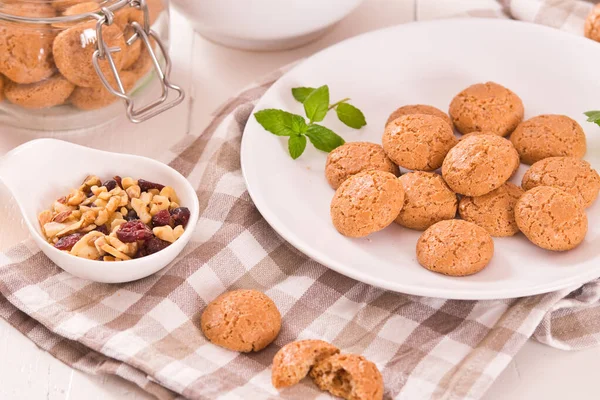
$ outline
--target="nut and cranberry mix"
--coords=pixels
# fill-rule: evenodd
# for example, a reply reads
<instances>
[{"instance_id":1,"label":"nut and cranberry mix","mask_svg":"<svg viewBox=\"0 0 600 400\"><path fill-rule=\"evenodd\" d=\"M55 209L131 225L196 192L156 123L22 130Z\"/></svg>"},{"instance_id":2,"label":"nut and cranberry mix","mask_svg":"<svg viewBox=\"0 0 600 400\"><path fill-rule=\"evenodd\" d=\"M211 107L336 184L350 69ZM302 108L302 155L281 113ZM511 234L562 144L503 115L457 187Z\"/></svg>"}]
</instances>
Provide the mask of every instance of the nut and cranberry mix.
<instances>
[{"instance_id":1,"label":"nut and cranberry mix","mask_svg":"<svg viewBox=\"0 0 600 400\"><path fill-rule=\"evenodd\" d=\"M69 194L56 200L51 209L40 212L38 219L47 241L56 248L76 256L94 260L109 261L122 261L145 256L158 252L177 240L184 232L190 217L189 208L179 206L179 199L173 188L141 179L135 180L130 177L122 178L118 176L103 182L96 176L88 176L79 188L71 190Z\"/></svg>"}]
</instances>

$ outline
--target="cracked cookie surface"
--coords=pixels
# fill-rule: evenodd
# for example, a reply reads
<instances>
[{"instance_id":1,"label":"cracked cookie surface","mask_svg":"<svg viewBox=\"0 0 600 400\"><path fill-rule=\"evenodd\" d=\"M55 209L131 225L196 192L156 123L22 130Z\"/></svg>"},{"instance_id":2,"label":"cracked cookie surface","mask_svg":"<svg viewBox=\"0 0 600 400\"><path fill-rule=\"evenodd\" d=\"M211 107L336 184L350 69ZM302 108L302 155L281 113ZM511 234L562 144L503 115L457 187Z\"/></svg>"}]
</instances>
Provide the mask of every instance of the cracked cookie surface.
<instances>
[{"instance_id":1,"label":"cracked cookie surface","mask_svg":"<svg viewBox=\"0 0 600 400\"><path fill-rule=\"evenodd\" d=\"M522 162L530 165L545 158L561 156L565 156L581 158L585 155L587 147L585 134L581 126L574 120L564 115L553 115L549 114L534 117L521 123L509 138L518 152Z\"/></svg>"},{"instance_id":2,"label":"cracked cookie surface","mask_svg":"<svg viewBox=\"0 0 600 400\"><path fill-rule=\"evenodd\" d=\"M224 293L208 304L201 317L201 329L208 340L215 344L228 349L241 352L259 351L269 345L277 336L281 327L281 316L274 302L265 294L255 290L237 290Z\"/></svg>"},{"instance_id":3,"label":"cracked cookie surface","mask_svg":"<svg viewBox=\"0 0 600 400\"><path fill-rule=\"evenodd\" d=\"M392 223L398 215L404 203L404 191L402 185L397 177L389 172L377 171L364 171L348 178L336 191L331 203L330 210L332 221L336 229L342 234L349 237L363 237L383 229Z\"/></svg>"},{"instance_id":4,"label":"cracked cookie surface","mask_svg":"<svg viewBox=\"0 0 600 400\"><path fill-rule=\"evenodd\" d=\"M519 166L519 156L510 141L496 135L482 134L480 135L473 135L465 138L449 151L442 165L442 174L445 181L452 190L466 196L480 196L488 193L504 184L512 175Z\"/></svg>"},{"instance_id":5,"label":"cracked cookie surface","mask_svg":"<svg viewBox=\"0 0 600 400\"><path fill-rule=\"evenodd\" d=\"M326 358L315 365L310 372L311 377L317 386L321 389L348 400L381 400L383 397L384 388L382 376L376 365L362 356L354 354L338 354L330 357Z\"/></svg>"},{"instance_id":6,"label":"cracked cookie surface","mask_svg":"<svg viewBox=\"0 0 600 400\"><path fill-rule=\"evenodd\" d=\"M282 347L274 356L272 370L272 383L275 388L289 387L298 383L308 374L310 369L317 363L324 359L340 352L338 348L325 341L310 339L292 342Z\"/></svg>"},{"instance_id":7,"label":"cracked cookie surface","mask_svg":"<svg viewBox=\"0 0 600 400\"><path fill-rule=\"evenodd\" d=\"M600 188L600 177L597 171L593 169L587 161L572 157L551 157L535 162L522 178L522 185L523 189L528 190L538 186L550 186L559 188L575 196L584 208L590 207L596 199Z\"/></svg>"},{"instance_id":8,"label":"cracked cookie surface","mask_svg":"<svg viewBox=\"0 0 600 400\"><path fill-rule=\"evenodd\" d=\"M386 126L382 141L384 151L393 162L401 167L413 170L434 171L440 167L448 152L458 141L454 135L451 127L442 119L435 116L423 114L408 114L395 119Z\"/></svg>"},{"instance_id":9,"label":"cracked cookie surface","mask_svg":"<svg viewBox=\"0 0 600 400\"><path fill-rule=\"evenodd\" d=\"M515 208L515 217L518 227L532 243L544 249L556 251L565 251L575 248L584 240L588 225L587 217L583 208L574 196L558 188L547 186L538 186L526 192L518 201Z\"/></svg>"},{"instance_id":10,"label":"cracked cookie surface","mask_svg":"<svg viewBox=\"0 0 600 400\"><path fill-rule=\"evenodd\" d=\"M419 230L424 230L436 223L443 220L453 219L456 215L458 201L456 195L446 184L440 175L435 173L419 171L405 174L399 178L403 186L405 195L404 200L404 205L395 221L402 226L412 229Z\"/></svg>"},{"instance_id":11,"label":"cracked cookie surface","mask_svg":"<svg viewBox=\"0 0 600 400\"><path fill-rule=\"evenodd\" d=\"M441 118L451 126L452 125L451 121L449 117L446 113L435 107L428 105L417 104L415 105L407 105L400 107L391 113L386 123L386 126L391 122L397 118L404 115L419 114L423 114L435 116Z\"/></svg>"},{"instance_id":12,"label":"cracked cookie surface","mask_svg":"<svg viewBox=\"0 0 600 400\"><path fill-rule=\"evenodd\" d=\"M330 152L327 158L325 169L326 178L332 188L337 189L348 177L363 171L372 170L378 170L388 172L399 176L399 169L386 155L381 145L367 142L348 142Z\"/></svg>"},{"instance_id":13,"label":"cracked cookie surface","mask_svg":"<svg viewBox=\"0 0 600 400\"><path fill-rule=\"evenodd\" d=\"M461 220L448 220L436 223L426 230L418 240L416 249L418 262L425 268L432 271L452 276L465 276L479 272L489 264L494 252L494 245L490 234L483 228L473 223Z\"/></svg>"},{"instance_id":14,"label":"cracked cookie surface","mask_svg":"<svg viewBox=\"0 0 600 400\"><path fill-rule=\"evenodd\" d=\"M449 109L450 118L458 131L465 134L475 131L485 131L501 136L506 136L513 131L522 120L524 115L524 109L522 101L515 93L503 86L493 82L473 84L455 96L451 102Z\"/></svg>"},{"instance_id":15,"label":"cracked cookie surface","mask_svg":"<svg viewBox=\"0 0 600 400\"><path fill-rule=\"evenodd\" d=\"M39 82L28 84L19 84L12 82L7 82L5 90L5 97L12 103L28 109L40 109L47 108L63 104L69 97L75 88L73 84L67 80L60 74L55 74L54 76Z\"/></svg>"},{"instance_id":16,"label":"cracked cookie surface","mask_svg":"<svg viewBox=\"0 0 600 400\"><path fill-rule=\"evenodd\" d=\"M521 188L509 182L508 182L489 193L482 196L472 197L464 197L460 200L459 207L459 213L462 219L474 223L488 231L490 235L498 237L511 236L515 235L519 230L514 217L514 209L517 201L524 192Z\"/></svg>"}]
</instances>

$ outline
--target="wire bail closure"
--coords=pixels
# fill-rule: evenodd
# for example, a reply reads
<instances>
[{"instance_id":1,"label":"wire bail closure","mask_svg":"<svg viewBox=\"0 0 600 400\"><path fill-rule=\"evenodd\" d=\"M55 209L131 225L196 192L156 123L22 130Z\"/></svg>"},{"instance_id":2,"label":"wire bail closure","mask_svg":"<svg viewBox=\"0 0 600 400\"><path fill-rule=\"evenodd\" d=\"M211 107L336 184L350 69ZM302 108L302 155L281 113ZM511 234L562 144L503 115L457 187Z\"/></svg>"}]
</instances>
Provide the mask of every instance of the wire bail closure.
<instances>
[{"instance_id":1,"label":"wire bail closure","mask_svg":"<svg viewBox=\"0 0 600 400\"><path fill-rule=\"evenodd\" d=\"M137 40L142 40L143 50L147 51L150 56L155 71L161 84L162 95L146 106L136 109L134 99L126 93L118 70L111 53L120 52L120 48L110 48L103 39L102 30L104 25L112 25L114 18L113 10L105 7L101 9L102 13L97 15L98 20L96 24L96 49L93 54L92 63L102 83L110 93L125 101L126 105L126 113L129 120L134 123L141 123L181 103L185 96L184 90L170 82L171 60L165 47L157 33L150 29L150 21L148 8L145 0L129 0L128 6L141 10L143 14L143 26L134 20L130 25L135 32L126 41L126 45L130 46ZM107 60L112 74L117 87L115 89L100 67L100 60ZM152 45L151 37L155 41L165 61L165 65L163 69ZM171 91L177 92L177 96L171 101L167 101Z\"/></svg>"}]
</instances>

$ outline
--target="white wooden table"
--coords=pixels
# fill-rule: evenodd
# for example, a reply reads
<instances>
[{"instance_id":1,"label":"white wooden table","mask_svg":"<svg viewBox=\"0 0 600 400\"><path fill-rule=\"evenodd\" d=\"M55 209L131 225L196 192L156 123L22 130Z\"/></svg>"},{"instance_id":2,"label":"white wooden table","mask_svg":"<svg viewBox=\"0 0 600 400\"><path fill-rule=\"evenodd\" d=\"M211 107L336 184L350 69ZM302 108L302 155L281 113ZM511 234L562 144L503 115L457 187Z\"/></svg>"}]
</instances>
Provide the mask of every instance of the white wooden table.
<instances>
[{"instance_id":1,"label":"white wooden table","mask_svg":"<svg viewBox=\"0 0 600 400\"><path fill-rule=\"evenodd\" d=\"M173 80L184 87L188 95L185 103L149 123L136 126L125 123L117 130L100 129L94 132L94 140L90 141L91 134L62 136L69 140L103 149L153 156L157 156L170 143L176 142L190 132L200 132L210 122L210 113L229 97L260 76L339 41L363 32L420 18L437 17L457 12L457 6L466 10L493 0L367 0L363 5L321 39L304 47L289 51L266 53L257 53L233 50L216 45L195 34L183 17L175 12L172 16L172 55L174 62ZM0 399L47 400L144 399L152 398L135 386L115 377L90 376L70 368L39 349L4 321L0 319ZM600 348L570 353L559 351L530 341L510 364L485 397L486 400L531 399L561 400L570 396L582 400L600 398L597 379L600 368ZM5 249L25 238L27 234L14 201L0 182L0 251ZM18 132L10 128L0 126L0 155L22 143L41 136L41 133Z\"/></svg>"}]
</instances>

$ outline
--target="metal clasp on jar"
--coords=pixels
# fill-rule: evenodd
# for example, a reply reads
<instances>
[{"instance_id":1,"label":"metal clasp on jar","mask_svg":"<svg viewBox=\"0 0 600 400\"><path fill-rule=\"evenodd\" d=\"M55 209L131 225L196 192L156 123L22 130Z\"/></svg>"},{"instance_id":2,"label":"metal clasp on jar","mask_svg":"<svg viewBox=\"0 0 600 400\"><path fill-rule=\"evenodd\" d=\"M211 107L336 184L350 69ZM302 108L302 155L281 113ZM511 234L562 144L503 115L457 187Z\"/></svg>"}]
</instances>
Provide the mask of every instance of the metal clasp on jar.
<instances>
[{"instance_id":1,"label":"metal clasp on jar","mask_svg":"<svg viewBox=\"0 0 600 400\"><path fill-rule=\"evenodd\" d=\"M92 58L93 65L102 83L109 92L125 101L127 106L126 113L130 121L134 123L139 123L147 120L181 103L185 96L183 89L171 83L169 79L171 68L171 61L167 51L157 33L150 29L149 10L145 0L122 0L123 6L137 8L143 12L144 20L144 27L134 21L130 24L134 31L132 36L126 39L126 43L129 47L137 40L141 40L143 45L143 51L147 51L151 59L154 69L161 84L162 95L146 106L136 109L134 99L126 93L119 71L111 54L120 51L120 48L110 48L103 39L102 30L103 25L112 25L114 18L113 7L107 8L101 8L102 13L97 15L98 20L96 24L96 49ZM115 89L100 67L100 60L107 60L117 86ZM150 38L154 39L165 61L164 69L161 65ZM173 91L177 92L176 97L168 102L169 95Z\"/></svg>"}]
</instances>

